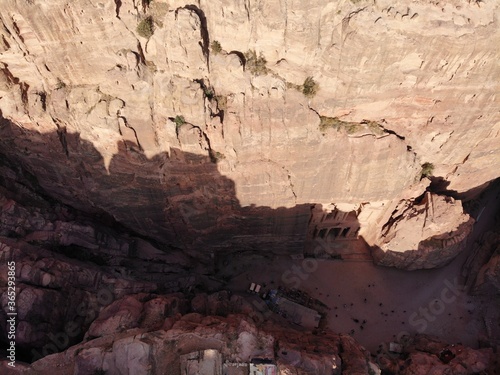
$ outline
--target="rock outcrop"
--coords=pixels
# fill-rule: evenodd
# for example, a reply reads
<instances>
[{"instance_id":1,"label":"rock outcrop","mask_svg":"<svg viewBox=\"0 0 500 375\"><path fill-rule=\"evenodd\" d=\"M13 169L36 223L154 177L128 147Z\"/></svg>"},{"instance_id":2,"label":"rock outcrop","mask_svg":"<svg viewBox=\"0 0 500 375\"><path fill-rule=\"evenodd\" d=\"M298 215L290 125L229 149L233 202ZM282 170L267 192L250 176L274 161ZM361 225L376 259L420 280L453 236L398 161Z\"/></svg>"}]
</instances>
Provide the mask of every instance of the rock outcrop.
<instances>
[{"instance_id":1,"label":"rock outcrop","mask_svg":"<svg viewBox=\"0 0 500 375\"><path fill-rule=\"evenodd\" d=\"M68 338L68 345L79 341L102 307L110 303L114 298L139 291L151 291L159 289L156 284L118 277L94 265L69 259L55 253L33 246L21 241L14 241L0 236L0 247L2 293L1 297L2 309L0 313L3 322L7 321L7 281L7 261L15 261L17 269L16 300L18 325L16 339L19 349L39 350L50 342L50 337L59 332L65 332L67 322L72 322L74 327L70 328L74 334ZM6 323L2 323L2 334L6 333Z\"/></svg>"},{"instance_id":2,"label":"rock outcrop","mask_svg":"<svg viewBox=\"0 0 500 375\"><path fill-rule=\"evenodd\" d=\"M498 246L497 249L486 265L483 266L480 272L476 281L477 285L476 293L500 294L500 251Z\"/></svg>"},{"instance_id":3,"label":"rock outcrop","mask_svg":"<svg viewBox=\"0 0 500 375\"><path fill-rule=\"evenodd\" d=\"M90 261L104 270L121 278L136 278L154 283L161 282L163 286L169 290L179 290L180 285L190 285L185 279L192 278L190 271L197 269L199 274L213 272L213 267L199 259L195 261L179 249L157 245L117 224L113 219L101 212L91 215L55 201L43 193L35 177L0 159L0 169L2 173L0 188L0 235L8 245L32 257L51 257L54 252L82 261ZM62 272L44 280L47 286L56 283L60 287L75 281L75 274ZM89 284L88 289L96 289L99 285ZM28 243L36 246L30 252ZM61 267L54 265L54 272ZM38 284L40 280L30 280ZM38 246L40 251L35 251Z\"/></svg>"},{"instance_id":4,"label":"rock outcrop","mask_svg":"<svg viewBox=\"0 0 500 375\"><path fill-rule=\"evenodd\" d=\"M491 349L480 349L476 350L460 345L451 345L444 343L433 337L425 335L418 335L411 338L407 341L401 354L389 353L379 355L378 360L384 373L391 374L411 375L428 374L476 374L481 372L495 374L500 368L500 364L493 353Z\"/></svg>"},{"instance_id":5,"label":"rock outcrop","mask_svg":"<svg viewBox=\"0 0 500 375\"><path fill-rule=\"evenodd\" d=\"M471 231L474 220L464 213L461 202L449 197L437 196L427 192L419 201L412 202L404 201L396 208L382 233L382 245L373 249L373 254L375 262L380 265L389 266L410 270L425 268L431 268L443 266L456 257L465 247L468 236Z\"/></svg>"},{"instance_id":6,"label":"rock outcrop","mask_svg":"<svg viewBox=\"0 0 500 375\"><path fill-rule=\"evenodd\" d=\"M464 267L464 273L467 277L467 285L472 294L485 295L500 295L500 231L498 225L500 221L500 217L497 217L496 225L492 230L487 232L474 244L473 251L470 256Z\"/></svg>"}]
</instances>

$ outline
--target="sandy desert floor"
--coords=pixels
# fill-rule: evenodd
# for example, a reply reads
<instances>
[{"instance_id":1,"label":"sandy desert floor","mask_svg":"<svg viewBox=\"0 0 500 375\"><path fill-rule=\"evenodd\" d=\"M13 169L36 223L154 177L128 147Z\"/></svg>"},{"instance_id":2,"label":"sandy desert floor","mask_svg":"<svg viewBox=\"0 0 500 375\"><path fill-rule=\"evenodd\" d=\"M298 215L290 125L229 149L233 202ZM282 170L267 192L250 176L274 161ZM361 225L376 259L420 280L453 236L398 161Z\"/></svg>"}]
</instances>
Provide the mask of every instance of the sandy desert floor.
<instances>
[{"instance_id":1,"label":"sandy desert floor","mask_svg":"<svg viewBox=\"0 0 500 375\"><path fill-rule=\"evenodd\" d=\"M451 343L458 342L477 347L479 338L486 333L482 318L487 307L495 302L490 299L468 296L461 290L459 281L460 267L460 259L441 270L433 270L408 272L378 267L368 262L317 261L317 269L313 272L304 272L303 261L295 261L285 258L275 260L273 264L257 259L251 264L247 264L247 271L232 280L230 290L241 292L247 288L251 282L265 284L267 289L280 285L298 287L331 307L327 319L329 328L338 333L350 333L371 352L375 352L381 343L395 340L406 332L411 333L421 332L436 335ZM295 275L300 275L304 278L299 285L287 283L286 280L292 280L289 271ZM311 263L306 269L313 269Z\"/></svg>"},{"instance_id":2,"label":"sandy desert floor","mask_svg":"<svg viewBox=\"0 0 500 375\"><path fill-rule=\"evenodd\" d=\"M477 348L480 340L487 336L484 318L488 310L500 311L500 298L469 296L463 289L462 267L470 251L472 242L484 231L488 228L488 221L492 220L498 208L499 196L492 195L488 201L479 223L477 223L467 249L448 265L440 269L411 271L403 271L391 268L377 266L367 261L318 260L314 259L293 260L288 257L278 257L271 261L265 258L246 259L244 264L236 258L229 262L229 267L233 267L235 276L228 284L228 288L235 292L242 292L248 289L250 282L262 284L268 290L279 286L294 287L303 290L328 305L331 309L327 317L328 327L339 333L350 333L367 349L375 353L382 342L396 341L405 333L423 333L435 335L450 343L460 343Z\"/></svg>"}]
</instances>

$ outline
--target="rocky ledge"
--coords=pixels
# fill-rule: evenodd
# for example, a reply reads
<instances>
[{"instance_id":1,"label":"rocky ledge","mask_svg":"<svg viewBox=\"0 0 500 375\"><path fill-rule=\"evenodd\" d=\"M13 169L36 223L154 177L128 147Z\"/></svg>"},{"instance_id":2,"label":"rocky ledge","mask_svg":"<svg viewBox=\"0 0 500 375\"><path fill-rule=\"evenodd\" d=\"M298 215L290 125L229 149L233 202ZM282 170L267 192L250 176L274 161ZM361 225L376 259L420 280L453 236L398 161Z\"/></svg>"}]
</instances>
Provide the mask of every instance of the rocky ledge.
<instances>
[{"instance_id":1,"label":"rocky ledge","mask_svg":"<svg viewBox=\"0 0 500 375\"><path fill-rule=\"evenodd\" d=\"M209 349L217 350L225 362L246 364L254 358L267 358L277 364L281 374L392 374L410 375L425 374L493 374L499 369L497 358L492 349L473 349L458 345L450 345L428 336L405 337L401 340L399 353L382 348L377 355L371 355L350 336L324 331L305 332L260 319L261 313L243 297L222 291L214 294L198 294L191 302L182 294L161 295L148 293L131 294L115 300L103 308L96 320L89 327L82 342L67 349L69 332L63 331L53 335L53 342L45 347L46 351L66 349L38 360L31 364L18 364L15 370L7 368L7 361L1 363L2 368L10 374L35 374L39 375L74 374L158 374L162 373L181 374L182 355Z\"/></svg>"}]
</instances>

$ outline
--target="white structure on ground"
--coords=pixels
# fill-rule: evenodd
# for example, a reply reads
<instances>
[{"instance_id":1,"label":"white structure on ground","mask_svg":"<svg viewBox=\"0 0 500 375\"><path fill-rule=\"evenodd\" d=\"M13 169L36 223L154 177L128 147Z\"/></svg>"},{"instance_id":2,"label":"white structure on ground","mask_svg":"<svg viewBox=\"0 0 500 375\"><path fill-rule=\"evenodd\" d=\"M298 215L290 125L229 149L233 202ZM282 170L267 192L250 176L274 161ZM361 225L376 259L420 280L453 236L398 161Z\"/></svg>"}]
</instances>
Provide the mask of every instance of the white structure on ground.
<instances>
[{"instance_id":1,"label":"white structure on ground","mask_svg":"<svg viewBox=\"0 0 500 375\"><path fill-rule=\"evenodd\" d=\"M274 364L262 364L250 363L249 370L250 370L249 375L278 375L278 370L276 365Z\"/></svg>"},{"instance_id":2,"label":"white structure on ground","mask_svg":"<svg viewBox=\"0 0 500 375\"><path fill-rule=\"evenodd\" d=\"M222 359L221 354L219 351L212 349L208 349L208 350L192 352L188 354L180 356L181 375L222 375Z\"/></svg>"},{"instance_id":3,"label":"white structure on ground","mask_svg":"<svg viewBox=\"0 0 500 375\"><path fill-rule=\"evenodd\" d=\"M192 352L180 356L180 361L181 375L278 375L278 368L272 359L253 358L250 363L238 363L228 362L222 363L222 354L217 350L211 349Z\"/></svg>"}]
</instances>

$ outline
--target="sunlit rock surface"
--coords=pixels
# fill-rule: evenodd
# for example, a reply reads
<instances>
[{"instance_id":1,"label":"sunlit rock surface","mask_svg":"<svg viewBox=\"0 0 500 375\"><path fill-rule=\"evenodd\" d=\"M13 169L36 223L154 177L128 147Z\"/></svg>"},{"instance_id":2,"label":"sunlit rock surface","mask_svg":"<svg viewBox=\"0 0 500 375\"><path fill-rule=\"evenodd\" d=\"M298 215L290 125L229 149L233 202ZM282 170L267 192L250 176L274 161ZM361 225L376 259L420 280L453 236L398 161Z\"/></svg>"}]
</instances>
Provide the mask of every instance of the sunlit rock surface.
<instances>
[{"instance_id":1,"label":"sunlit rock surface","mask_svg":"<svg viewBox=\"0 0 500 375\"><path fill-rule=\"evenodd\" d=\"M445 197L427 193L418 203L403 201L396 209L392 215L387 227L382 230L382 246L373 250L374 259L377 264L411 270L423 268L432 268L442 266L450 262L461 251L465 248L468 234L472 231L473 221L468 215L463 213L461 202L449 197Z\"/></svg>"}]
</instances>

